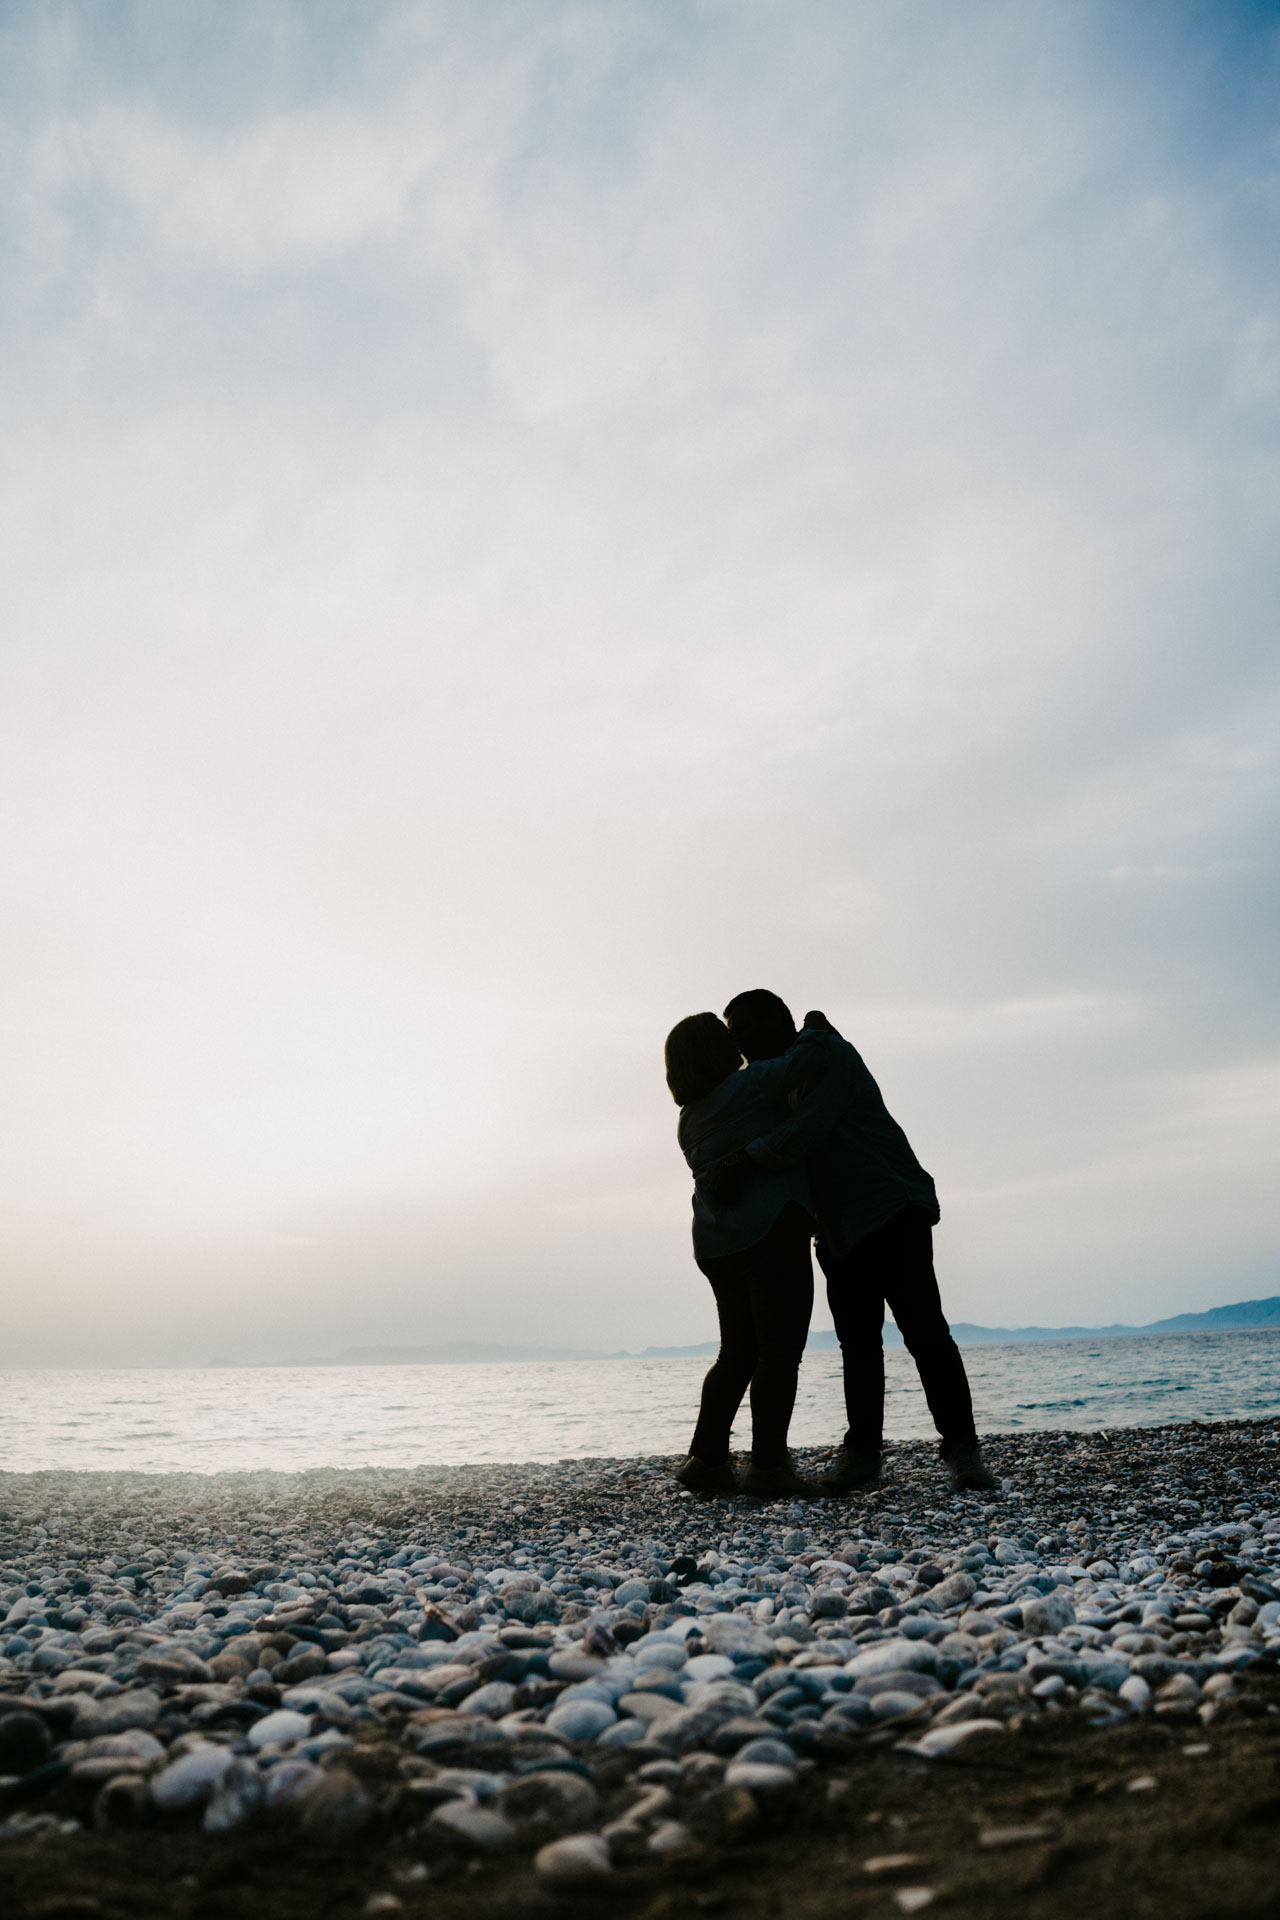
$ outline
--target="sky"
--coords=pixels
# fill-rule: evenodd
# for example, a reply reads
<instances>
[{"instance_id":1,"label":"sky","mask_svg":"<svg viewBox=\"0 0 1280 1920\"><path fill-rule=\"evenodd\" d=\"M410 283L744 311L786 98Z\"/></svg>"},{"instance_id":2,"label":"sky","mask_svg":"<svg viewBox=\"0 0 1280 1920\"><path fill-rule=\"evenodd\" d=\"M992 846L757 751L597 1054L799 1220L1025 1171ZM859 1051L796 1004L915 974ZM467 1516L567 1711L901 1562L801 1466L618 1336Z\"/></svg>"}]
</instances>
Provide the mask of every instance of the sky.
<instances>
[{"instance_id":1,"label":"sky","mask_svg":"<svg viewBox=\"0 0 1280 1920\"><path fill-rule=\"evenodd\" d=\"M711 1337L712 1298L689 1253L689 1188L661 1066L673 1022L758 984L826 1012L859 1046L939 1189L938 1271L950 1317L989 1324L1134 1322L1280 1292L1280 970L1276 970L1280 335L1280 8L1234 0L467 0L224 0L216 9L12 0L0 14L0 517L6 601L0 655L0 1365L285 1361L363 1344L470 1340L635 1348Z\"/></svg>"}]
</instances>

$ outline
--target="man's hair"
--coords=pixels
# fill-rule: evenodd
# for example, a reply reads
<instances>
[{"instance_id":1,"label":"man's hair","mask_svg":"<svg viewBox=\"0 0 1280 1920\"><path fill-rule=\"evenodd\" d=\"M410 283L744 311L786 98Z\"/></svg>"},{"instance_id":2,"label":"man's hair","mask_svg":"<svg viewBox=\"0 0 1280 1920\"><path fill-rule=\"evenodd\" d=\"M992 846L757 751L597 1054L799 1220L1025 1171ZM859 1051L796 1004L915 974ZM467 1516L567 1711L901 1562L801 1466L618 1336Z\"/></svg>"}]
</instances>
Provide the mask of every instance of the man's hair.
<instances>
[{"instance_id":1,"label":"man's hair","mask_svg":"<svg viewBox=\"0 0 1280 1920\"><path fill-rule=\"evenodd\" d=\"M777 995L766 989L753 989L736 995L725 1007L724 1016L734 1040L748 1060L771 1057L788 1049L796 1037L795 1021L785 1002Z\"/></svg>"},{"instance_id":2,"label":"man's hair","mask_svg":"<svg viewBox=\"0 0 1280 1920\"><path fill-rule=\"evenodd\" d=\"M739 1047L720 1018L712 1012L702 1012L683 1019L670 1031L665 1044L666 1081L675 1101L682 1107L703 1097L736 1071L742 1062Z\"/></svg>"}]
</instances>

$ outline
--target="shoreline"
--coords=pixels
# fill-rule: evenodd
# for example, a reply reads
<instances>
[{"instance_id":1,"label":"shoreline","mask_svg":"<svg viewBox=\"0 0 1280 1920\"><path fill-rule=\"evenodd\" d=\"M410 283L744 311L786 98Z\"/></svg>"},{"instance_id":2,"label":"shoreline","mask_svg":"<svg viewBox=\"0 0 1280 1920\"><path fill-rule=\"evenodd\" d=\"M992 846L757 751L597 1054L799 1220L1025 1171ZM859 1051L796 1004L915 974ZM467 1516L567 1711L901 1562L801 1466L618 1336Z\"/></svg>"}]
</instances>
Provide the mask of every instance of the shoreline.
<instances>
[{"instance_id":1,"label":"shoreline","mask_svg":"<svg viewBox=\"0 0 1280 1920\"><path fill-rule=\"evenodd\" d=\"M510 1365L499 1368L301 1369L277 1376L253 1370L10 1375L0 1426L0 1466L18 1472L303 1472L325 1466L406 1471L476 1464L496 1472L525 1458L550 1467L574 1459L592 1465L672 1453L686 1447L704 1361L620 1362L625 1381L608 1368L550 1369ZM1280 1403L1280 1345L1249 1333L1231 1337L1193 1336L1168 1343L1153 1366L1129 1340L1094 1349L1060 1344L975 1350L966 1362L985 1433L1025 1443L1035 1433L1155 1430L1193 1418L1211 1422L1265 1420ZM838 1353L818 1354L802 1369L791 1435L797 1449L831 1447L843 1428L844 1412ZM932 1426L908 1354L887 1354L886 1428L892 1446L931 1438ZM746 1445L745 1419L736 1443Z\"/></svg>"},{"instance_id":2,"label":"shoreline","mask_svg":"<svg viewBox=\"0 0 1280 1920\"><path fill-rule=\"evenodd\" d=\"M20 1489L28 1483L85 1482L100 1487L117 1479L144 1486L179 1486L211 1491L251 1485L304 1482L315 1488L330 1479L335 1489L361 1481L406 1489L420 1480L456 1476L597 1472L667 1474L683 1455L664 1453L565 1455L552 1460L536 1459L422 1462L411 1465L383 1466L371 1463L348 1467L322 1463L303 1467L238 1466L199 1472L187 1468L75 1467L63 1465L15 1470L0 1467L0 1500L7 1488ZM1112 1445L1159 1435L1272 1431L1280 1420L1279 1413L1212 1416L1187 1415L1184 1419L1091 1427L1027 1427L986 1429L981 1437L985 1453L1002 1458L1004 1485L994 1499L1025 1498L1029 1490L1018 1478L1016 1449L1036 1451L1042 1443ZM854 1500L883 1500L893 1492L895 1462L902 1456L936 1458L936 1438L886 1438L884 1486ZM834 1444L792 1447L790 1451L800 1473L814 1474L834 1450ZM845 1507L848 1501L819 1499L804 1502L806 1511ZM735 1503L749 1511L759 1510L759 1502L744 1498ZM741 1467L748 1456L737 1452L732 1459ZM701 1505L720 1506L723 1502L702 1500ZM672 1484L672 1497L686 1497ZM1274 1496L1280 1513L1280 1487Z\"/></svg>"},{"instance_id":3,"label":"shoreline","mask_svg":"<svg viewBox=\"0 0 1280 1920\"><path fill-rule=\"evenodd\" d=\"M0 1474L0 1881L16 1916L128 1884L141 1902L121 1912L238 1913L229 1862L250 1862L269 1916L312 1912L341 1861L343 1912L535 1911L571 1888L602 1911L676 1892L753 1911L766 1890L817 1916L820 1893L794 1884L808 1857L845 1860L842 1907L885 1913L906 1869L868 1863L910 1854L930 1895L959 1910L1038 1861L1034 1912L1067 1915L1133 1853L1139 1811L1149 1839L1165 1818L1149 1788L1117 1784L1114 1805L1074 1804L1080 1781L1148 1758L1183 1826L1208 1780L1260 1779L1280 1751L1280 1417L1094 1431L1037 1429L985 1442L1000 1493L952 1495L931 1442L895 1442L878 1492L802 1503L691 1498L661 1456L492 1465L160 1475L118 1470ZM1280 1868L1274 1818L1235 1841L1238 1891ZM1163 1915L1200 1912L1182 1899L1209 1856L1175 1874L1147 1847ZM1095 1882L1052 1863L1082 1821L1097 1852ZM1040 1836L984 1842L973 1827L974 1782L991 1832L1021 1825ZM887 1844L912 1828L917 1806L930 1815L919 1844ZM796 1449L802 1471L828 1451Z\"/></svg>"}]
</instances>

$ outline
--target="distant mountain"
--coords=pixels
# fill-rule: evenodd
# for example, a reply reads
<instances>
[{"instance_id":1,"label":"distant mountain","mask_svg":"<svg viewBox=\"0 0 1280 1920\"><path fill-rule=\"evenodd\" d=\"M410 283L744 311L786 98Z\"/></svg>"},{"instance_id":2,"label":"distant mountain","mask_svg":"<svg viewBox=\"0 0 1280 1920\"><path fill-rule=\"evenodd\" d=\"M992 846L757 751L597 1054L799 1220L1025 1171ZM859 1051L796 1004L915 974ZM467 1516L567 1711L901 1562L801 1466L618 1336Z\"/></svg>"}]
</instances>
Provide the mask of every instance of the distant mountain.
<instances>
[{"instance_id":1,"label":"distant mountain","mask_svg":"<svg viewBox=\"0 0 1280 1920\"><path fill-rule=\"evenodd\" d=\"M562 1347L536 1347L463 1341L410 1347L384 1345L348 1348L339 1354L300 1363L313 1366L392 1365L425 1365L579 1361L630 1358L711 1357L719 1344L713 1340L685 1346L649 1346L637 1353L623 1350L607 1354L597 1350ZM1280 1295L1261 1300L1232 1304L1197 1313L1184 1314L1139 1326L1131 1325L999 1328L960 1322L952 1323L952 1333L961 1346L1150 1336L1280 1328ZM810 1331L807 1351L834 1351L839 1345L833 1329ZM900 1331L890 1322L884 1326L885 1345L902 1346ZM213 1365L235 1364L221 1360Z\"/></svg>"},{"instance_id":2,"label":"distant mountain","mask_svg":"<svg viewBox=\"0 0 1280 1920\"><path fill-rule=\"evenodd\" d=\"M1031 1326L1012 1329L983 1327L966 1323L953 1323L952 1332L958 1344L1001 1344L1037 1341L1129 1337L1274 1328L1280 1329L1280 1296L1261 1300L1232 1304L1197 1313L1182 1314L1140 1326L1117 1324L1102 1327L1072 1327L1050 1328Z\"/></svg>"},{"instance_id":3,"label":"distant mountain","mask_svg":"<svg viewBox=\"0 0 1280 1920\"><path fill-rule=\"evenodd\" d=\"M1102 1327L1075 1326L1052 1328L1034 1326L1003 1328L956 1322L950 1326L958 1345L974 1345L1132 1337L1274 1328L1280 1330L1280 1296L1262 1300L1232 1304L1193 1314L1184 1314L1140 1326L1118 1324ZM698 1357L716 1353L716 1341L687 1346L646 1348L638 1357ZM806 1351L832 1351L839 1347L834 1330L813 1330L807 1338ZM896 1326L887 1321L884 1330L885 1346L901 1347L904 1341Z\"/></svg>"}]
</instances>

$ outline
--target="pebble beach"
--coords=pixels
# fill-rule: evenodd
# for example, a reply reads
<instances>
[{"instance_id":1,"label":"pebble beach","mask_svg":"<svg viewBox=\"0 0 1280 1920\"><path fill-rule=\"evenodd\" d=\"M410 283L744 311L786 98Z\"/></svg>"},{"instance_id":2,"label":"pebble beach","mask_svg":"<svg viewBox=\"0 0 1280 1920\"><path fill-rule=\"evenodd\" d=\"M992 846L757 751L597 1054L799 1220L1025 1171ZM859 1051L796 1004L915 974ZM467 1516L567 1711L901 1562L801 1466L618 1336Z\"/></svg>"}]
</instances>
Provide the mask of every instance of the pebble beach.
<instances>
[{"instance_id":1,"label":"pebble beach","mask_svg":"<svg viewBox=\"0 0 1280 1920\"><path fill-rule=\"evenodd\" d=\"M920 1797L971 1769L1018 1774L1020 1755L1166 1748L1193 1761L1241 1726L1271 1736L1280 1704L1280 1421L1254 1420L1099 1433L1045 1432L988 1442L995 1495L951 1494L934 1448L917 1442L890 1448L882 1488L860 1496L769 1504L685 1495L664 1458L387 1471L173 1475L50 1473L0 1476L0 1881L17 1913L46 1911L78 1861L175 1851L189 1899L236 1846L264 1847L273 1861L342 1859L345 1911L423 1911L480 1885L531 1901L614 1899L694 1879L711 1905L737 1850L767 1861L812 1830L843 1846L884 1784ZM866 1871L869 1859L915 1861L909 1849L861 1845L858 1885L890 1912L947 1901L947 1872ZM1025 1847L1049 1844L1032 1821Z\"/></svg>"}]
</instances>

